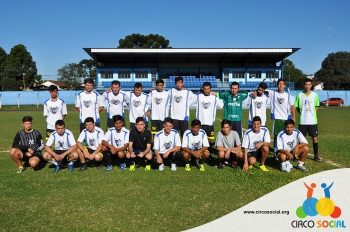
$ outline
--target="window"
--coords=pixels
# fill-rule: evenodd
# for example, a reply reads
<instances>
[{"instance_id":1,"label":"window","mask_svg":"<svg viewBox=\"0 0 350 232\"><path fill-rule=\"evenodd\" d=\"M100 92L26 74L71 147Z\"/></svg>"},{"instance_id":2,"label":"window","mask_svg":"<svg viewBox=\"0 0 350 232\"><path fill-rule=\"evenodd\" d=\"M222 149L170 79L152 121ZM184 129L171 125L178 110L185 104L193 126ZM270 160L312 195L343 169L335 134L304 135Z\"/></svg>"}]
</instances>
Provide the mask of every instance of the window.
<instances>
[{"instance_id":1,"label":"window","mask_svg":"<svg viewBox=\"0 0 350 232\"><path fill-rule=\"evenodd\" d=\"M278 79L279 77L279 72L277 71L267 71L266 74L266 78L269 79Z\"/></svg>"},{"instance_id":2,"label":"window","mask_svg":"<svg viewBox=\"0 0 350 232\"><path fill-rule=\"evenodd\" d=\"M142 71L139 71L135 72L135 78L138 79L147 79L148 77L148 72Z\"/></svg>"},{"instance_id":3,"label":"window","mask_svg":"<svg viewBox=\"0 0 350 232\"><path fill-rule=\"evenodd\" d=\"M245 72L243 71L237 71L233 72L233 78L236 79L244 79L245 78L244 75L245 77Z\"/></svg>"},{"instance_id":4,"label":"window","mask_svg":"<svg viewBox=\"0 0 350 232\"><path fill-rule=\"evenodd\" d=\"M104 79L113 79L113 72L111 71L104 71L102 72L101 73L101 78Z\"/></svg>"},{"instance_id":5,"label":"window","mask_svg":"<svg viewBox=\"0 0 350 232\"><path fill-rule=\"evenodd\" d=\"M256 79L261 78L261 72L259 71L250 71L249 74L249 79Z\"/></svg>"},{"instance_id":6,"label":"window","mask_svg":"<svg viewBox=\"0 0 350 232\"><path fill-rule=\"evenodd\" d=\"M131 75L130 76L130 72L124 71L119 71L118 74L118 79L130 79Z\"/></svg>"}]
</instances>

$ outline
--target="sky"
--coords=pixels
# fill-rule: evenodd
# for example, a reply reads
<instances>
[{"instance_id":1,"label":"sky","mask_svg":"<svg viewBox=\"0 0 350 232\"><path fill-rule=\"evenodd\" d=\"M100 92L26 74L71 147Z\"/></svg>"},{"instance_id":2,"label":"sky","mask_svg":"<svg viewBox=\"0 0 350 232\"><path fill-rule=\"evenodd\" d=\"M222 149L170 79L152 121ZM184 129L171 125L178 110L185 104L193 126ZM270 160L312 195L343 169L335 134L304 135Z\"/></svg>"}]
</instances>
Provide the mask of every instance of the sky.
<instances>
[{"instance_id":1,"label":"sky","mask_svg":"<svg viewBox=\"0 0 350 232\"><path fill-rule=\"evenodd\" d=\"M0 46L9 54L12 47L18 44L24 44L37 64L38 72L45 79L54 79L57 74L57 70L68 63L77 63L81 60L90 58L82 48L110 48L117 47L119 40L132 33L151 34L161 34L167 38L173 48L301 48L298 52L289 57L297 67L307 74L312 74L319 70L322 62L329 53L339 51L350 51L350 1L344 0L296 0L290 1L248 0L242 1L226 0L184 0L168 1L164 0L132 1L107 0L91 1L66 0L54 1L33 0L29 1L22 0L10 0L0 2Z\"/></svg>"}]
</instances>

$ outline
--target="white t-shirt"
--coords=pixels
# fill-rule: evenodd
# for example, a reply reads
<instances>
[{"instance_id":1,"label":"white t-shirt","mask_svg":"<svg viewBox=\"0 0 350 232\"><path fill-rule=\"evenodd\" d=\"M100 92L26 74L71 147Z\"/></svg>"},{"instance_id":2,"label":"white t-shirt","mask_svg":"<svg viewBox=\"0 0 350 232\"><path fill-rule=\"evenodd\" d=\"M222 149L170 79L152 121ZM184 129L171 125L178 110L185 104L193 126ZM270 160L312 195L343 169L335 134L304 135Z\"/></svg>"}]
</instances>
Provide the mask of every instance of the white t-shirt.
<instances>
[{"instance_id":1,"label":"white t-shirt","mask_svg":"<svg viewBox=\"0 0 350 232\"><path fill-rule=\"evenodd\" d=\"M245 134L243 138L242 147L248 149L248 152L253 152L257 150L255 147L256 143L262 142L266 143L270 143L270 135L269 130L265 127L261 127L259 132L254 132L253 129L248 129Z\"/></svg>"},{"instance_id":2,"label":"white t-shirt","mask_svg":"<svg viewBox=\"0 0 350 232\"><path fill-rule=\"evenodd\" d=\"M112 91L108 92L104 92L102 96L103 96L104 100L107 100L108 107L107 112L107 117L111 119L113 116L118 115L124 116L124 103L128 102L127 101L127 94L123 91L120 90L118 94L115 95Z\"/></svg>"},{"instance_id":3,"label":"white t-shirt","mask_svg":"<svg viewBox=\"0 0 350 232\"><path fill-rule=\"evenodd\" d=\"M159 120L163 121L165 118L169 116L169 106L170 108L169 99L169 95L168 91L164 91L160 92L156 90L152 90L149 95L149 97L151 101L151 120Z\"/></svg>"},{"instance_id":4,"label":"white t-shirt","mask_svg":"<svg viewBox=\"0 0 350 232\"><path fill-rule=\"evenodd\" d=\"M144 117L147 122L148 119L145 114L148 110L149 109L150 101L148 95L144 93L141 93L140 96L137 96L133 93L135 92L130 92L129 95L128 103L129 109L129 120L131 123L135 123L136 122L136 118L140 117Z\"/></svg>"},{"instance_id":5,"label":"white t-shirt","mask_svg":"<svg viewBox=\"0 0 350 232\"><path fill-rule=\"evenodd\" d=\"M317 114L316 107L319 107L320 105L318 94L316 92L312 91L309 95L306 95L306 94L302 92L297 95L295 104L298 109L299 107L300 113L300 118L299 116L300 121L300 125L316 125L317 123Z\"/></svg>"},{"instance_id":6,"label":"white t-shirt","mask_svg":"<svg viewBox=\"0 0 350 232\"><path fill-rule=\"evenodd\" d=\"M217 97L213 95L211 95L207 96L201 93L197 95L196 106L196 118L200 120L202 125L206 125L213 126L215 122L216 114L216 109L218 108L222 109L224 105L222 100Z\"/></svg>"},{"instance_id":7,"label":"white t-shirt","mask_svg":"<svg viewBox=\"0 0 350 232\"><path fill-rule=\"evenodd\" d=\"M181 148L181 142L179 134L175 129L171 130L169 134L167 134L163 131L165 130L160 131L155 135L154 140L154 144L153 149L158 151L160 154L164 154L165 153L171 149L177 146L180 146Z\"/></svg>"},{"instance_id":8,"label":"white t-shirt","mask_svg":"<svg viewBox=\"0 0 350 232\"><path fill-rule=\"evenodd\" d=\"M277 139L277 150L286 150L290 152L291 151L299 144L308 144L307 140L306 139L300 131L296 129L294 129L293 133L290 135L289 135L284 131L282 131L278 134Z\"/></svg>"},{"instance_id":9,"label":"white t-shirt","mask_svg":"<svg viewBox=\"0 0 350 232\"><path fill-rule=\"evenodd\" d=\"M190 149L191 150L198 150L202 148L203 147L209 147L209 142L205 131L201 129L197 135L194 135L190 129L184 132L184 134L182 142L182 147L186 147Z\"/></svg>"},{"instance_id":10,"label":"white t-shirt","mask_svg":"<svg viewBox=\"0 0 350 232\"><path fill-rule=\"evenodd\" d=\"M56 101L52 101L51 99L46 100L44 103L44 109L43 113L46 118L47 125L47 129L54 130L55 130L55 124L57 120L62 120L64 115L68 114L67 113L67 108L65 103L62 99L58 98L57 99Z\"/></svg>"},{"instance_id":11,"label":"white t-shirt","mask_svg":"<svg viewBox=\"0 0 350 232\"><path fill-rule=\"evenodd\" d=\"M75 107L79 108L80 114L80 122L84 124L84 120L88 117L92 117L95 121L95 122L99 122L100 120L99 111L99 107L103 107L104 106L103 101L103 99L98 92L94 91L92 91L89 93L85 92L87 91L83 91L78 94L76 98Z\"/></svg>"},{"instance_id":12,"label":"white t-shirt","mask_svg":"<svg viewBox=\"0 0 350 232\"><path fill-rule=\"evenodd\" d=\"M86 129L83 130L80 134L77 140L77 141L82 142L86 142L88 146L91 150L96 150L101 143L104 138L104 133L102 129L96 126L95 125L95 129L91 132L90 132Z\"/></svg>"},{"instance_id":13,"label":"white t-shirt","mask_svg":"<svg viewBox=\"0 0 350 232\"><path fill-rule=\"evenodd\" d=\"M286 92L287 91L282 92L274 91L269 91L269 95L271 102L271 118L274 119L279 119L284 120L291 119L291 106L294 105L293 99L290 93Z\"/></svg>"},{"instance_id":14,"label":"white t-shirt","mask_svg":"<svg viewBox=\"0 0 350 232\"><path fill-rule=\"evenodd\" d=\"M252 121L255 116L259 116L260 117L262 122L261 123L264 127L266 124L266 110L267 106L269 103L269 97L264 94L260 95L262 96L256 96L254 99L251 94L248 96L247 103L247 104L249 108L249 124L252 125Z\"/></svg>"},{"instance_id":15,"label":"white t-shirt","mask_svg":"<svg viewBox=\"0 0 350 232\"><path fill-rule=\"evenodd\" d=\"M66 129L65 130L63 135L59 135L56 130L50 135L47 142L46 141L46 146L52 147L50 146L54 145L54 150L67 150L72 146L76 145L76 141L75 141L73 133L70 130Z\"/></svg>"},{"instance_id":16,"label":"white t-shirt","mask_svg":"<svg viewBox=\"0 0 350 232\"><path fill-rule=\"evenodd\" d=\"M182 120L189 121L189 109L191 105L195 103L196 99L196 95L194 95L192 91L186 89L178 90L176 88L172 88L170 91L170 110L171 118L177 120Z\"/></svg>"},{"instance_id":17,"label":"white t-shirt","mask_svg":"<svg viewBox=\"0 0 350 232\"><path fill-rule=\"evenodd\" d=\"M129 143L129 137L130 131L127 129L123 127L120 132L116 132L118 131L113 127L114 128L110 128L106 133L104 139L106 141L111 145L118 148L123 147L124 145Z\"/></svg>"}]
</instances>

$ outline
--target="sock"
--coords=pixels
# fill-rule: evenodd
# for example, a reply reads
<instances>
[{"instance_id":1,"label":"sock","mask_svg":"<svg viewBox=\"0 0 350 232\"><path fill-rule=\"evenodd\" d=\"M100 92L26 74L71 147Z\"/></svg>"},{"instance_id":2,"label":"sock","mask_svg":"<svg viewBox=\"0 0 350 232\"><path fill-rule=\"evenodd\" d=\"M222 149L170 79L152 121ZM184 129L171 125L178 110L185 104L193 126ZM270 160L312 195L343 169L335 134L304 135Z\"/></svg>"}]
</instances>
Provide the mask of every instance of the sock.
<instances>
[{"instance_id":1,"label":"sock","mask_svg":"<svg viewBox=\"0 0 350 232\"><path fill-rule=\"evenodd\" d=\"M203 159L201 157L198 161L198 162L200 165L203 164Z\"/></svg>"},{"instance_id":2,"label":"sock","mask_svg":"<svg viewBox=\"0 0 350 232\"><path fill-rule=\"evenodd\" d=\"M51 163L57 166L58 165L57 161L53 160L52 162L51 160Z\"/></svg>"},{"instance_id":3,"label":"sock","mask_svg":"<svg viewBox=\"0 0 350 232\"><path fill-rule=\"evenodd\" d=\"M106 167L107 166L111 164L111 153L109 152L103 152L103 159L105 163Z\"/></svg>"},{"instance_id":4,"label":"sock","mask_svg":"<svg viewBox=\"0 0 350 232\"><path fill-rule=\"evenodd\" d=\"M314 157L318 157L318 143L313 143Z\"/></svg>"},{"instance_id":5,"label":"sock","mask_svg":"<svg viewBox=\"0 0 350 232\"><path fill-rule=\"evenodd\" d=\"M121 164L125 163L125 158L121 158L120 161Z\"/></svg>"},{"instance_id":6,"label":"sock","mask_svg":"<svg viewBox=\"0 0 350 232\"><path fill-rule=\"evenodd\" d=\"M75 163L72 161L70 161L68 165L73 165Z\"/></svg>"}]
</instances>

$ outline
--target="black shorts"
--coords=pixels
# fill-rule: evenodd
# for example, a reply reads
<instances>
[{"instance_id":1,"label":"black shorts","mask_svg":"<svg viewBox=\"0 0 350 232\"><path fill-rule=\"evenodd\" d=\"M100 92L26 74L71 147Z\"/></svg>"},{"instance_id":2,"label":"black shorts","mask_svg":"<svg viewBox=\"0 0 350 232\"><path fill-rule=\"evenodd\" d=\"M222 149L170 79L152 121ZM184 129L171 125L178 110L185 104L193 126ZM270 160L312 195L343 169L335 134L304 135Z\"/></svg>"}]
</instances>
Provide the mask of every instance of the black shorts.
<instances>
[{"instance_id":1,"label":"black shorts","mask_svg":"<svg viewBox=\"0 0 350 232\"><path fill-rule=\"evenodd\" d=\"M179 161L182 159L182 153L179 151L175 152L175 153L173 152L172 151L166 159L163 158L163 154L161 153L158 154L162 157L162 158L165 164L166 163L170 163L174 162ZM156 156L155 157L156 159Z\"/></svg>"},{"instance_id":2,"label":"black shorts","mask_svg":"<svg viewBox=\"0 0 350 232\"><path fill-rule=\"evenodd\" d=\"M302 134L306 137L308 135L312 137L317 137L318 135L318 125L316 124L314 125L299 125L299 129Z\"/></svg>"},{"instance_id":3,"label":"black shorts","mask_svg":"<svg viewBox=\"0 0 350 232\"><path fill-rule=\"evenodd\" d=\"M152 134L156 134L157 133L163 129L163 121L159 120L152 120L151 123L151 132Z\"/></svg>"},{"instance_id":4,"label":"black shorts","mask_svg":"<svg viewBox=\"0 0 350 232\"><path fill-rule=\"evenodd\" d=\"M248 158L252 157L257 158L261 158L262 153L260 148L259 150L251 152L248 152Z\"/></svg>"},{"instance_id":5,"label":"black shorts","mask_svg":"<svg viewBox=\"0 0 350 232\"><path fill-rule=\"evenodd\" d=\"M56 130L50 129L46 129L46 139L47 141L50 136L51 134L52 133Z\"/></svg>"},{"instance_id":6,"label":"black shorts","mask_svg":"<svg viewBox=\"0 0 350 232\"><path fill-rule=\"evenodd\" d=\"M134 129L136 124L131 122L130 123L130 127L129 128L130 130ZM148 122L145 121L145 128L148 128Z\"/></svg>"},{"instance_id":7,"label":"black shorts","mask_svg":"<svg viewBox=\"0 0 350 232\"><path fill-rule=\"evenodd\" d=\"M237 132L240 138L242 138L242 122L240 121L231 121L229 120L231 124L231 129Z\"/></svg>"},{"instance_id":8,"label":"black shorts","mask_svg":"<svg viewBox=\"0 0 350 232\"><path fill-rule=\"evenodd\" d=\"M21 150L21 151L23 155L21 160L25 162L29 161L29 159L33 157L38 157L41 161L43 158L40 152L36 152L31 155L33 156L29 156L31 157L24 155L29 151L23 150Z\"/></svg>"},{"instance_id":9,"label":"black shorts","mask_svg":"<svg viewBox=\"0 0 350 232\"><path fill-rule=\"evenodd\" d=\"M189 126L188 125L188 121L182 120L175 120L174 118L173 122L174 120L174 129L177 130L180 134L180 136L184 136L183 135L186 130L188 130Z\"/></svg>"},{"instance_id":10,"label":"black shorts","mask_svg":"<svg viewBox=\"0 0 350 232\"><path fill-rule=\"evenodd\" d=\"M86 128L84 123L80 123L80 132ZM95 122L95 126L100 127L100 122Z\"/></svg>"},{"instance_id":11,"label":"black shorts","mask_svg":"<svg viewBox=\"0 0 350 232\"><path fill-rule=\"evenodd\" d=\"M206 125L202 125L201 128L202 129L205 131L209 140L214 140L215 138L214 126Z\"/></svg>"}]
</instances>

